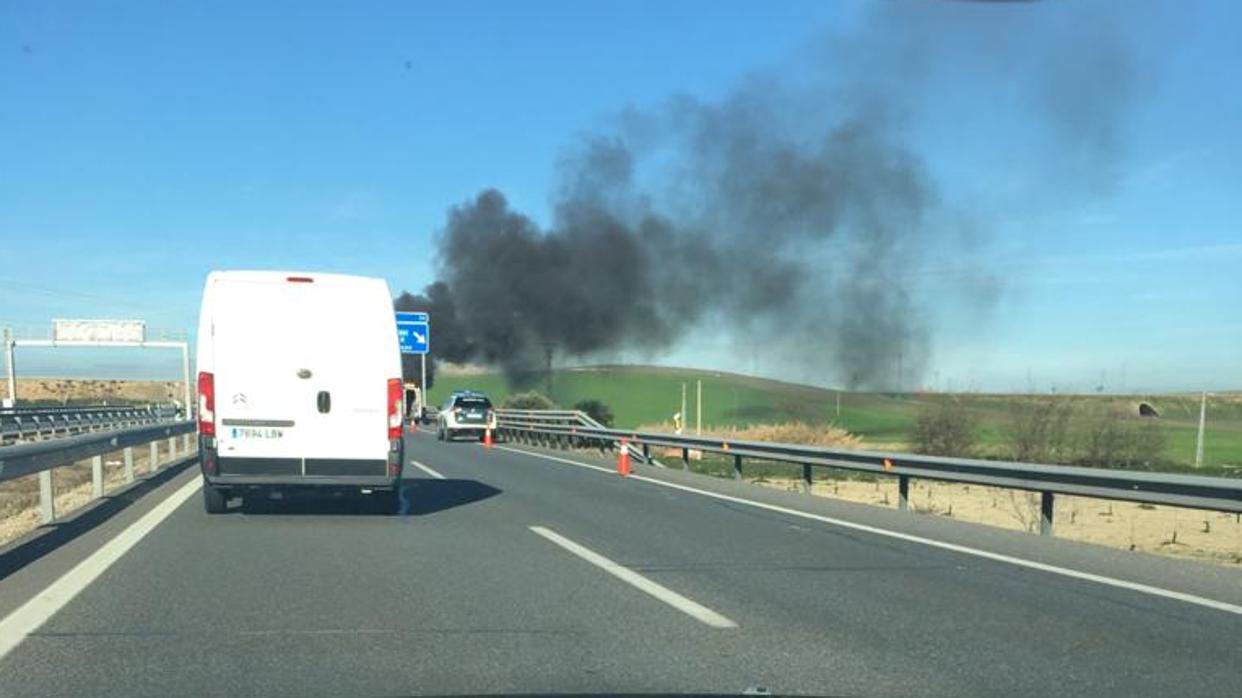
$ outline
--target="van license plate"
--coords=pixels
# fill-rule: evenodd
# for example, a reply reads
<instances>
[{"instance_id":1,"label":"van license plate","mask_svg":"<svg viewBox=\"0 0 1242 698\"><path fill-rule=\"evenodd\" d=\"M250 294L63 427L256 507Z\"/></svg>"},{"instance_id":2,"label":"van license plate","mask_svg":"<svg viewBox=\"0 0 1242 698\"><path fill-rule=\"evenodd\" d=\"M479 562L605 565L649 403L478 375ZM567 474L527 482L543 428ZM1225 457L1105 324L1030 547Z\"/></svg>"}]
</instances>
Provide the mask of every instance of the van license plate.
<instances>
[{"instance_id":1,"label":"van license plate","mask_svg":"<svg viewBox=\"0 0 1242 698\"><path fill-rule=\"evenodd\" d=\"M231 432L233 439L278 439L283 438L283 430L281 429L268 427L264 428L234 427Z\"/></svg>"}]
</instances>

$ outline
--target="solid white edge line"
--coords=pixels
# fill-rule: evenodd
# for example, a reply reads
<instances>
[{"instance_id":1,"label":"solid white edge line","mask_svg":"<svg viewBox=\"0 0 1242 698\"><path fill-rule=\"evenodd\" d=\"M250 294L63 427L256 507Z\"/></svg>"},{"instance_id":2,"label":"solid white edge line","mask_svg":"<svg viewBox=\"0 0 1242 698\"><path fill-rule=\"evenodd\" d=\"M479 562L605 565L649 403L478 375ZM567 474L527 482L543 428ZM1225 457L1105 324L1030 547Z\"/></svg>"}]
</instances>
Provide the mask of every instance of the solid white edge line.
<instances>
[{"instance_id":1,"label":"solid white edge line","mask_svg":"<svg viewBox=\"0 0 1242 698\"><path fill-rule=\"evenodd\" d=\"M636 480L734 503L742 504L788 515L817 521L831 525L888 537L1068 577L1184 602L1242 616L1242 606L1187 593L1058 566L891 530L797 510L679 484L667 482L639 475L630 475L629 479ZM497 447L519 453L612 474L610 469L535 452L505 447Z\"/></svg>"},{"instance_id":2,"label":"solid white edge line","mask_svg":"<svg viewBox=\"0 0 1242 698\"><path fill-rule=\"evenodd\" d=\"M438 479L445 479L447 477L426 465L410 458L409 462L410 464L426 473L432 477Z\"/></svg>"},{"instance_id":3,"label":"solid white edge line","mask_svg":"<svg viewBox=\"0 0 1242 698\"><path fill-rule=\"evenodd\" d=\"M529 530L645 593L711 627L718 628L736 628L737 624L728 618L621 565L543 526L528 526Z\"/></svg>"},{"instance_id":4,"label":"solid white edge line","mask_svg":"<svg viewBox=\"0 0 1242 698\"><path fill-rule=\"evenodd\" d=\"M50 585L0 621L0 661L4 658L108 569L201 488L202 477L196 474L192 479Z\"/></svg>"}]
</instances>

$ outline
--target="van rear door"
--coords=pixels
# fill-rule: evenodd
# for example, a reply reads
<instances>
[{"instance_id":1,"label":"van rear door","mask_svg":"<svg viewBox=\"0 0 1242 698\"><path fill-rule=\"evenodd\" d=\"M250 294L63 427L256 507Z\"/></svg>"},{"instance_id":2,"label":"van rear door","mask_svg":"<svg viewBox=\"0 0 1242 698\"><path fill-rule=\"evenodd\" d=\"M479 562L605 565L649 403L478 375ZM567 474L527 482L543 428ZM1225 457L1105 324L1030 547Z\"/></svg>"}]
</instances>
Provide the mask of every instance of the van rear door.
<instances>
[{"instance_id":1,"label":"van rear door","mask_svg":"<svg viewBox=\"0 0 1242 698\"><path fill-rule=\"evenodd\" d=\"M309 381L316 395L316 408L308 422L314 431L306 437L306 473L313 475L383 475L387 470L388 450L388 380L400 378L400 369L395 320L386 284L370 280L339 282L330 278L322 283L317 279L316 301L309 319L315 329L314 347L306 360L314 375Z\"/></svg>"},{"instance_id":2,"label":"van rear door","mask_svg":"<svg viewBox=\"0 0 1242 698\"><path fill-rule=\"evenodd\" d=\"M283 279L221 279L214 290L212 338L215 368L217 431L220 457L278 459L282 463L270 462L256 468L268 474L301 474L301 460L313 444L313 420L317 408L313 369L316 339L309 311L314 305L312 284L287 282Z\"/></svg>"}]
</instances>

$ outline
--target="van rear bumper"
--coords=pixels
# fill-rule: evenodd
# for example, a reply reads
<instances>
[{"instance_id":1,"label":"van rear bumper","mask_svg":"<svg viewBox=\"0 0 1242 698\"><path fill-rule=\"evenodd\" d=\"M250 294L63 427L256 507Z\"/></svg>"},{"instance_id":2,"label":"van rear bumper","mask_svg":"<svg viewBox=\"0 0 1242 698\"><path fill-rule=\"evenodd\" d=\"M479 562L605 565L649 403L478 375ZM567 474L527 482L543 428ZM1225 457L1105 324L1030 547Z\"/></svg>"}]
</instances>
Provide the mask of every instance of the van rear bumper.
<instances>
[{"instance_id":1,"label":"van rear bumper","mask_svg":"<svg viewBox=\"0 0 1242 698\"><path fill-rule=\"evenodd\" d=\"M383 476L363 476L269 475L218 475L206 477L207 482L217 488L268 488L283 489L306 488L339 488L392 489L396 487L400 479Z\"/></svg>"},{"instance_id":2,"label":"van rear bumper","mask_svg":"<svg viewBox=\"0 0 1242 698\"><path fill-rule=\"evenodd\" d=\"M209 485L221 488L339 488L394 489L399 485L404 457L404 445L401 439L391 440L388 458L354 459L326 458L263 458L221 457L210 439L200 439L200 469Z\"/></svg>"}]
</instances>

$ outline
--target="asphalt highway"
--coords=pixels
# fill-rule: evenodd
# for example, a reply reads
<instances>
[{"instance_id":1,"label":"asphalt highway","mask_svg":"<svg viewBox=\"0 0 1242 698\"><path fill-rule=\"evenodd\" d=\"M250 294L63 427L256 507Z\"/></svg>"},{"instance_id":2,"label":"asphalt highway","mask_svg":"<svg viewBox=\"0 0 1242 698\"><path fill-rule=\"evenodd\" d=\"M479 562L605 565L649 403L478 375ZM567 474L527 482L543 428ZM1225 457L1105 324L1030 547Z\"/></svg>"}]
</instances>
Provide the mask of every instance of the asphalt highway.
<instances>
[{"instance_id":1,"label":"asphalt highway","mask_svg":"<svg viewBox=\"0 0 1242 698\"><path fill-rule=\"evenodd\" d=\"M552 693L738 693L763 687L776 694L853 695L1242 695L1242 578L1232 572L962 524L841 503L645 467L628 479L610 472L608 460L586 454L439 442L425 432L408 436L404 514L384 516L350 500L251 502L219 517L204 514L193 466L153 487L115 516L54 549L31 554L31 543L0 554L0 696L100 695L394 695Z\"/></svg>"}]
</instances>

